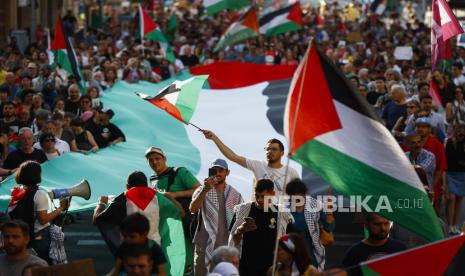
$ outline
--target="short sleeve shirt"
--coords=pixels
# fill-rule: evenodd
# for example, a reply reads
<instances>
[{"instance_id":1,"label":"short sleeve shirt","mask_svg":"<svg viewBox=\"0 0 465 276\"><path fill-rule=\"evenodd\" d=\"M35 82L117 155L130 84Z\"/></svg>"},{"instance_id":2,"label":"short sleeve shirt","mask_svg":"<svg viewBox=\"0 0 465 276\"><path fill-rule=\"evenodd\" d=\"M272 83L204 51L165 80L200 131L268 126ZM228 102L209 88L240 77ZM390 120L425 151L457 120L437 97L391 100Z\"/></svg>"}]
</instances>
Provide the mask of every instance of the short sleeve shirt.
<instances>
[{"instance_id":1,"label":"short sleeve shirt","mask_svg":"<svg viewBox=\"0 0 465 276\"><path fill-rule=\"evenodd\" d=\"M187 190L192 189L197 182L197 180L190 171L185 168L181 167L177 168L177 172L173 182L168 192L178 192ZM152 182L152 186L153 184L155 189L163 191L167 191L168 182L170 173L168 173L153 181Z\"/></svg>"},{"instance_id":2,"label":"short sleeve shirt","mask_svg":"<svg viewBox=\"0 0 465 276\"><path fill-rule=\"evenodd\" d=\"M48 211L49 207L49 202L47 193L44 191L39 189L35 194L33 199L34 203L34 213L36 213L39 211ZM34 222L34 234L50 225L50 223L42 224L41 225L37 219Z\"/></svg>"},{"instance_id":3,"label":"short sleeve shirt","mask_svg":"<svg viewBox=\"0 0 465 276\"><path fill-rule=\"evenodd\" d=\"M0 256L0 275L23 275L23 272L25 268L33 265L35 266L36 265L40 267L44 267L48 266L47 262L40 258L34 255L29 254L25 259L17 261L12 261L7 259L7 255L5 254Z\"/></svg>"},{"instance_id":4,"label":"short sleeve shirt","mask_svg":"<svg viewBox=\"0 0 465 276\"><path fill-rule=\"evenodd\" d=\"M286 177L286 165L284 165L278 169L268 167L267 163L265 161L261 161L249 159L246 159L246 164L248 169L254 173L255 180L265 179L269 179L273 181L276 188L276 192L283 193L285 192L283 190L285 182L288 182L296 178L300 178L300 177L296 170L289 166L287 173L289 174Z\"/></svg>"}]
</instances>

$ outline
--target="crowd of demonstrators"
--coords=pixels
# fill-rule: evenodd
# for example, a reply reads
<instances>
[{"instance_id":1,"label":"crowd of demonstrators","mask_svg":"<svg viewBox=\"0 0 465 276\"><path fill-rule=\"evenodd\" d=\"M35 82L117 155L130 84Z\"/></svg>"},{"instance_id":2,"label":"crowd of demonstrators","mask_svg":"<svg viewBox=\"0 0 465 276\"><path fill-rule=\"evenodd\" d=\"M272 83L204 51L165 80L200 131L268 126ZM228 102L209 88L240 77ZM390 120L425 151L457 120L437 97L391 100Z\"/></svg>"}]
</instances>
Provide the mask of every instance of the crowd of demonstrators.
<instances>
[{"instance_id":1,"label":"crowd of demonstrators","mask_svg":"<svg viewBox=\"0 0 465 276\"><path fill-rule=\"evenodd\" d=\"M100 29L89 27L84 32L78 31L76 18L69 11L63 19L63 27L73 42L83 78L82 82L48 61L46 39L43 35L21 53L15 39L9 38L0 49L0 136L2 165L0 175L8 176L18 169L16 179L20 186L15 189L10 216L27 221L28 228L17 222L3 225L2 233L6 255L0 257L0 263L16 262L10 269L21 270L30 265L44 265L23 251L29 242L42 259L52 262L46 251L52 241L36 237L49 237L49 223L68 206L63 200L57 210L49 213L47 195L36 187L40 180L40 164L69 152L89 153L125 141L125 135L111 120L115 114L99 98L119 80L135 83L142 80L156 82L176 76L185 67L208 64L218 61L237 61L265 64L298 65L311 39L340 68L356 89L376 111L388 129L404 149L410 162L424 171L426 188L434 193L433 201L438 211L447 206L447 232L452 235L459 232L460 205L465 194L465 100L465 48L451 45L452 58L437 70L430 73L430 28L408 5L385 12L382 16L368 12L358 3L341 8L336 1L322 8L303 7L303 26L301 30L270 37L260 35L217 52L212 51L221 35L231 22L238 18L239 13L223 11L213 16L206 16L203 6L195 4L174 9L159 7L154 12L156 21L164 31L173 12L178 18L178 26L170 39L176 58L174 64L167 61L159 44L152 41L141 42L132 23L137 9L130 7L119 8L107 6L105 10L106 22ZM253 172L255 180L254 202L241 203L240 195L225 181L229 172L226 161L219 159L211 165L215 172L201 184L185 167L167 167L167 157L161 148L151 147L145 156L154 173L150 180L152 186L174 202L183 216L185 238L187 242L187 271L194 270L195 274L237 270L242 275L265 275L270 269L278 227L298 233L302 238L292 235L280 239L278 273L285 274L298 270L300 274L311 268L324 269L325 252L320 233L334 230L334 220L331 213L308 213L308 207L315 203L308 197L304 207L286 215L294 224L278 225L276 213L263 211L263 196L286 193L293 197L308 194L302 182L294 181L284 188L289 181L300 176L296 171L283 165L284 147L280 140L270 139L265 146L266 161L252 160L237 154L228 147L211 131L204 131L205 138L212 140L226 158ZM152 244L161 242L156 237L155 217L145 213L146 219L128 213L120 200L124 193L104 209L109 197L102 197L95 211L94 222L109 221L119 225L122 221L114 222L107 212L112 209L124 210L123 219L142 221L121 230L126 243L113 249L117 260L111 273L125 270L129 275L163 270L164 257ZM366 221L369 237L352 248L342 263L347 267L369 258L406 249L403 245L388 238L389 221L374 214L368 214ZM148 189L146 176L137 171L127 179L127 190ZM397 59L395 53L396 46L412 46L412 59ZM445 116L429 94L431 82L438 91ZM228 239L230 244L243 249L236 253L223 247ZM194 234L189 229L192 221L196 222ZM5 241L16 235L16 241Z\"/></svg>"}]
</instances>

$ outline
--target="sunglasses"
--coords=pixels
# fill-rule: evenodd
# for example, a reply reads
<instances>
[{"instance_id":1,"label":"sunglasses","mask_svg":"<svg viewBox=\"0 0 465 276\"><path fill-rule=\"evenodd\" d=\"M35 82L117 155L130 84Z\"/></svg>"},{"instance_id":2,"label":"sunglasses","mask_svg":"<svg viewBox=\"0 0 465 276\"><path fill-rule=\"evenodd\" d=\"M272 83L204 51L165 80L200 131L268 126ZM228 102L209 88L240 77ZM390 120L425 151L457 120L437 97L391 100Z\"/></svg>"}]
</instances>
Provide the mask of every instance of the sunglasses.
<instances>
[{"instance_id":1,"label":"sunglasses","mask_svg":"<svg viewBox=\"0 0 465 276\"><path fill-rule=\"evenodd\" d=\"M55 139L46 139L43 141L48 142L55 142Z\"/></svg>"},{"instance_id":2,"label":"sunglasses","mask_svg":"<svg viewBox=\"0 0 465 276\"><path fill-rule=\"evenodd\" d=\"M407 106L407 108L416 108L416 106Z\"/></svg>"}]
</instances>

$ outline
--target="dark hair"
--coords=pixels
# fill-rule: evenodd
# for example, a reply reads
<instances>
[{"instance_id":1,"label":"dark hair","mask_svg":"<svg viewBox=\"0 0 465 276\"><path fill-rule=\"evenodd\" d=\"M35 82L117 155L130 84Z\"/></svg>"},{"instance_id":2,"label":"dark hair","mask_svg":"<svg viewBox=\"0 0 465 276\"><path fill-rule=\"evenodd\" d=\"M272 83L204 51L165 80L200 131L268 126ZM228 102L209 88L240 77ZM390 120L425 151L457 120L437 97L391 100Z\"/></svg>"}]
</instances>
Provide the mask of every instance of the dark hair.
<instances>
[{"instance_id":1,"label":"dark hair","mask_svg":"<svg viewBox=\"0 0 465 276\"><path fill-rule=\"evenodd\" d=\"M121 223L120 228L120 232L123 233L131 233L146 234L149 232L150 228L149 221L143 214L139 213L134 213L130 215L129 214L126 218L125 217Z\"/></svg>"},{"instance_id":2,"label":"dark hair","mask_svg":"<svg viewBox=\"0 0 465 276\"><path fill-rule=\"evenodd\" d=\"M84 99L86 99L90 101L91 103L92 99L89 95L85 94L86 95L82 95L79 100L80 102Z\"/></svg>"},{"instance_id":3,"label":"dark hair","mask_svg":"<svg viewBox=\"0 0 465 276\"><path fill-rule=\"evenodd\" d=\"M84 122L79 118L75 118L71 120L70 126L82 127L84 126Z\"/></svg>"},{"instance_id":4,"label":"dark hair","mask_svg":"<svg viewBox=\"0 0 465 276\"><path fill-rule=\"evenodd\" d=\"M257 181L255 188L255 193L260 193L266 191L274 191L274 183L272 180L268 179L261 179Z\"/></svg>"},{"instance_id":5,"label":"dark hair","mask_svg":"<svg viewBox=\"0 0 465 276\"><path fill-rule=\"evenodd\" d=\"M73 119L77 117L76 116L74 113L69 112L65 112L64 117L65 118L69 118Z\"/></svg>"},{"instance_id":6,"label":"dark hair","mask_svg":"<svg viewBox=\"0 0 465 276\"><path fill-rule=\"evenodd\" d=\"M312 264L312 261L310 253L307 248L305 244L304 239L298 234L294 233L290 233L287 235L294 245L295 246L294 251L292 254L294 259L294 261L301 275L302 274L308 269L308 266ZM280 240L279 245L286 250L288 250L287 246L281 241Z\"/></svg>"},{"instance_id":7,"label":"dark hair","mask_svg":"<svg viewBox=\"0 0 465 276\"><path fill-rule=\"evenodd\" d=\"M54 137L53 133L42 132L39 138L39 143L42 145L45 141L45 140L49 138L53 138L55 141L55 135ZM47 121L47 123L51 122L52 121Z\"/></svg>"},{"instance_id":8,"label":"dark hair","mask_svg":"<svg viewBox=\"0 0 465 276\"><path fill-rule=\"evenodd\" d=\"M36 161L29 160L22 163L19 167L15 177L15 181L19 184L25 185L26 186L31 186L36 185L41 182L41 169L40 164Z\"/></svg>"},{"instance_id":9,"label":"dark hair","mask_svg":"<svg viewBox=\"0 0 465 276\"><path fill-rule=\"evenodd\" d=\"M451 66L456 67L460 70L464 69L463 68L463 64L459 62L456 62Z\"/></svg>"},{"instance_id":10,"label":"dark hair","mask_svg":"<svg viewBox=\"0 0 465 276\"><path fill-rule=\"evenodd\" d=\"M275 138L273 138L269 140L268 139L267 144L269 143L272 144L270 143L274 143L278 144L281 151L284 151L284 147L283 143L279 140Z\"/></svg>"},{"instance_id":11,"label":"dark hair","mask_svg":"<svg viewBox=\"0 0 465 276\"><path fill-rule=\"evenodd\" d=\"M23 235L28 237L30 236L29 229L29 225L23 221L22 220L18 220L14 219L16 220L11 220L7 221L1 225L1 232L4 232L6 228L20 228Z\"/></svg>"},{"instance_id":12,"label":"dark hair","mask_svg":"<svg viewBox=\"0 0 465 276\"><path fill-rule=\"evenodd\" d=\"M432 96L428 94L424 94L426 95L421 95L420 98L420 103L425 99L431 99L432 101Z\"/></svg>"},{"instance_id":13,"label":"dark hair","mask_svg":"<svg viewBox=\"0 0 465 276\"><path fill-rule=\"evenodd\" d=\"M291 180L286 186L286 194L290 195L303 194L307 194L307 188L305 185L301 180L296 178L296 179Z\"/></svg>"},{"instance_id":14,"label":"dark hair","mask_svg":"<svg viewBox=\"0 0 465 276\"><path fill-rule=\"evenodd\" d=\"M131 244L123 243L120 247L121 252L123 252L122 259L123 261L131 257L136 257L147 256L150 262L153 262L153 258L152 253L148 246L146 244L142 245L136 244Z\"/></svg>"},{"instance_id":15,"label":"dark hair","mask_svg":"<svg viewBox=\"0 0 465 276\"><path fill-rule=\"evenodd\" d=\"M64 118L63 114L59 113L60 112L57 112L53 113L53 114L51 118L51 120L56 121L60 121L64 119Z\"/></svg>"},{"instance_id":16,"label":"dark hair","mask_svg":"<svg viewBox=\"0 0 465 276\"><path fill-rule=\"evenodd\" d=\"M386 78L383 76L379 76L374 79L376 80L382 80L382 81L386 82Z\"/></svg>"},{"instance_id":17,"label":"dark hair","mask_svg":"<svg viewBox=\"0 0 465 276\"><path fill-rule=\"evenodd\" d=\"M422 82L417 85L418 90L420 90L423 86L427 86L429 89L429 84L425 82Z\"/></svg>"},{"instance_id":18,"label":"dark hair","mask_svg":"<svg viewBox=\"0 0 465 276\"><path fill-rule=\"evenodd\" d=\"M15 109L16 108L16 104L15 103L11 101L8 101L4 103L3 106L4 107L8 105L12 105Z\"/></svg>"},{"instance_id":19,"label":"dark hair","mask_svg":"<svg viewBox=\"0 0 465 276\"><path fill-rule=\"evenodd\" d=\"M146 175L142 172L140 171L135 171L131 173L130 173L127 179L127 185L128 189L134 187L147 187L147 179Z\"/></svg>"}]
</instances>

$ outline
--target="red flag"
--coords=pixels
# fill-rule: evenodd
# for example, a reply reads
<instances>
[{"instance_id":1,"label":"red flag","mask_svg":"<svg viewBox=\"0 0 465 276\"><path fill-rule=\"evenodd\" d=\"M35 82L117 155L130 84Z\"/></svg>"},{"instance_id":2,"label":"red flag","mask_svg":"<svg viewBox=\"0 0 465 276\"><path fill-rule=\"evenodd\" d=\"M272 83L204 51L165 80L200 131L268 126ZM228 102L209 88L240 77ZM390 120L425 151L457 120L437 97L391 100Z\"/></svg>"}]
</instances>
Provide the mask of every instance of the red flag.
<instances>
[{"instance_id":1,"label":"red flag","mask_svg":"<svg viewBox=\"0 0 465 276\"><path fill-rule=\"evenodd\" d=\"M444 42L453 37L461 33L464 33L464 31L453 13L447 4L445 0L433 0L432 7L432 11L431 40L431 55L432 71L434 71L441 60L445 58L445 47Z\"/></svg>"}]
</instances>

